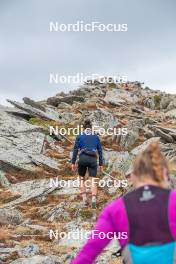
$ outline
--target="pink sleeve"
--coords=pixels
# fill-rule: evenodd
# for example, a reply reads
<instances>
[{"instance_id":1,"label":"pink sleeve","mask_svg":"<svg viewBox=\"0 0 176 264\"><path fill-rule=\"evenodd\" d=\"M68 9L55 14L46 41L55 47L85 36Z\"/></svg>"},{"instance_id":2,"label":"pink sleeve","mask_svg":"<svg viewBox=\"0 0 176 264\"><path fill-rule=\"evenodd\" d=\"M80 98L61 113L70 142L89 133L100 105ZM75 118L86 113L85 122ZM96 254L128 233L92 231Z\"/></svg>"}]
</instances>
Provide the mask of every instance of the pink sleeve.
<instances>
[{"instance_id":1,"label":"pink sleeve","mask_svg":"<svg viewBox=\"0 0 176 264\"><path fill-rule=\"evenodd\" d=\"M171 232L175 241L176 241L176 191L172 191L170 195L169 202L169 223Z\"/></svg>"},{"instance_id":2,"label":"pink sleeve","mask_svg":"<svg viewBox=\"0 0 176 264\"><path fill-rule=\"evenodd\" d=\"M96 224L91 233L92 234L85 245L83 247L76 257L71 263L74 264L89 264L94 263L94 262L97 257L102 251L111 241L114 235L117 231L117 228L115 227L114 220L118 222L118 217L121 210L122 203L122 199L118 199L111 203L106 207L105 208L100 215ZM106 236L103 239L102 236Z\"/></svg>"}]
</instances>

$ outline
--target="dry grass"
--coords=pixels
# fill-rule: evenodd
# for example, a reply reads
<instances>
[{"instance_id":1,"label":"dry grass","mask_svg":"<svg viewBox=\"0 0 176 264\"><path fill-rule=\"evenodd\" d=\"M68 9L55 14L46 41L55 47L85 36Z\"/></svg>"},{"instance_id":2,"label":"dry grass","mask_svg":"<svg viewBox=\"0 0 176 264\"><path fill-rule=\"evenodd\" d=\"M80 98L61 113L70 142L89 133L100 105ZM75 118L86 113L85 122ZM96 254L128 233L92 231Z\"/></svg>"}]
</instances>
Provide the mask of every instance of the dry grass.
<instances>
[{"instance_id":1,"label":"dry grass","mask_svg":"<svg viewBox=\"0 0 176 264\"><path fill-rule=\"evenodd\" d=\"M11 230L9 230L4 227L0 227L0 242L3 243L10 239L11 235L11 231L10 233Z\"/></svg>"},{"instance_id":2,"label":"dry grass","mask_svg":"<svg viewBox=\"0 0 176 264\"><path fill-rule=\"evenodd\" d=\"M9 190L4 189L0 189L0 206L4 205L4 204L16 199L20 197L21 195L18 193L13 193Z\"/></svg>"}]
</instances>

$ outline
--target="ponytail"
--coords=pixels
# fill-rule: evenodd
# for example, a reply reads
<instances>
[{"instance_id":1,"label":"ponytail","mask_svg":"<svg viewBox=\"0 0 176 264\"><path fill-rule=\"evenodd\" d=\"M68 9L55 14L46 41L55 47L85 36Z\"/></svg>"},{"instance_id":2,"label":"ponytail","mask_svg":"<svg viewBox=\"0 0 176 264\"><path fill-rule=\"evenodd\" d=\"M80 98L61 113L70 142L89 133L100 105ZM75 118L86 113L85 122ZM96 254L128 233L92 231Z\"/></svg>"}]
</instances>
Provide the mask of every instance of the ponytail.
<instances>
[{"instance_id":1,"label":"ponytail","mask_svg":"<svg viewBox=\"0 0 176 264\"><path fill-rule=\"evenodd\" d=\"M134 165L134 174L138 177L146 176L151 178L158 183L159 183L163 182L164 178L164 170L165 168L168 173L169 171L168 164L165 157L161 152L160 148L159 143L156 142L149 145L137 158Z\"/></svg>"}]
</instances>

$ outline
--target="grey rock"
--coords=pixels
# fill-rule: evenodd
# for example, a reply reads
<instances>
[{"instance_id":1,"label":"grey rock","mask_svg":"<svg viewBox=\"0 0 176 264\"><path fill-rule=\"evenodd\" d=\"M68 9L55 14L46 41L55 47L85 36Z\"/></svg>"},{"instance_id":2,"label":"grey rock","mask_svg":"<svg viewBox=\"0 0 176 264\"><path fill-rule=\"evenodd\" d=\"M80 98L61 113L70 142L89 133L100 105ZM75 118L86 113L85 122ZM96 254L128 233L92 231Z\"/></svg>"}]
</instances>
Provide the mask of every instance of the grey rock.
<instances>
[{"instance_id":1,"label":"grey rock","mask_svg":"<svg viewBox=\"0 0 176 264\"><path fill-rule=\"evenodd\" d=\"M55 193L52 194L57 195L65 195L72 194L70 195L78 194L79 192L79 183L78 178L76 179L75 177L75 180L68 180L64 182L61 180L59 183L63 188L60 189L53 192Z\"/></svg>"},{"instance_id":2,"label":"grey rock","mask_svg":"<svg viewBox=\"0 0 176 264\"><path fill-rule=\"evenodd\" d=\"M20 133L35 132L41 132L42 130L42 128L41 127L32 125L27 122L21 118L16 117L7 113L6 111L6 107L4 107L0 106L0 125L1 123L0 130L0 135L3 136L8 136Z\"/></svg>"},{"instance_id":3,"label":"grey rock","mask_svg":"<svg viewBox=\"0 0 176 264\"><path fill-rule=\"evenodd\" d=\"M176 98L174 98L169 104L167 108L168 111L175 109L176 109Z\"/></svg>"},{"instance_id":4,"label":"grey rock","mask_svg":"<svg viewBox=\"0 0 176 264\"><path fill-rule=\"evenodd\" d=\"M155 137L155 136L154 132L148 129L145 129L144 132L145 137L148 139L154 137Z\"/></svg>"},{"instance_id":5,"label":"grey rock","mask_svg":"<svg viewBox=\"0 0 176 264\"><path fill-rule=\"evenodd\" d=\"M119 105L123 105L128 102L128 103L132 103L133 104L137 103L139 99L138 98L134 93L129 92L125 90L119 89L114 89L107 91L106 95L104 99L105 102L108 103L119 106Z\"/></svg>"},{"instance_id":6,"label":"grey rock","mask_svg":"<svg viewBox=\"0 0 176 264\"><path fill-rule=\"evenodd\" d=\"M170 128L160 126L152 125L147 126L155 133L155 136L159 136L167 143L174 143L172 142L176 141L176 129Z\"/></svg>"},{"instance_id":7,"label":"grey rock","mask_svg":"<svg viewBox=\"0 0 176 264\"><path fill-rule=\"evenodd\" d=\"M149 108L153 110L154 108L155 110L155 103L154 98L146 98L144 101L144 105Z\"/></svg>"},{"instance_id":8,"label":"grey rock","mask_svg":"<svg viewBox=\"0 0 176 264\"><path fill-rule=\"evenodd\" d=\"M98 98L104 97L105 93L106 86L99 85L83 84L79 89L72 91L69 93L77 96L81 96L87 99L89 98L89 100L93 97L100 97Z\"/></svg>"},{"instance_id":9,"label":"grey rock","mask_svg":"<svg viewBox=\"0 0 176 264\"><path fill-rule=\"evenodd\" d=\"M18 253L20 257L31 257L39 253L39 249L38 245L34 244L29 244L28 246L21 248L18 249Z\"/></svg>"},{"instance_id":10,"label":"grey rock","mask_svg":"<svg viewBox=\"0 0 176 264\"><path fill-rule=\"evenodd\" d=\"M61 202L60 204L54 207L50 206L46 206L41 208L38 213L45 219L50 222L62 220L66 220L70 219L70 217L69 213L65 211L67 207L68 209L69 207L69 206L67 202Z\"/></svg>"},{"instance_id":11,"label":"grey rock","mask_svg":"<svg viewBox=\"0 0 176 264\"><path fill-rule=\"evenodd\" d=\"M38 109L26 104L17 102L16 101L8 100L7 101L16 107L27 112L33 116L37 116L48 120L59 121L62 119L62 118L59 113L54 110L50 108L46 108L46 112L42 111L43 110Z\"/></svg>"},{"instance_id":12,"label":"grey rock","mask_svg":"<svg viewBox=\"0 0 176 264\"><path fill-rule=\"evenodd\" d=\"M44 108L40 103L38 103L31 99L27 97L24 97L23 99L24 103L33 107L42 111L46 112L45 106Z\"/></svg>"},{"instance_id":13,"label":"grey rock","mask_svg":"<svg viewBox=\"0 0 176 264\"><path fill-rule=\"evenodd\" d=\"M105 129L109 128L113 128L116 124L117 126L118 121L112 113L104 109L100 108L99 109L92 111L88 111L84 113L85 118L89 118L92 122L92 125L96 127L94 128L97 129L97 127L101 128L105 128Z\"/></svg>"},{"instance_id":14,"label":"grey rock","mask_svg":"<svg viewBox=\"0 0 176 264\"><path fill-rule=\"evenodd\" d=\"M171 133L176 135L176 129L172 128L165 127L156 125L150 126L151 130L153 128L151 127L157 128L161 130L165 133L169 133L170 134Z\"/></svg>"},{"instance_id":15,"label":"grey rock","mask_svg":"<svg viewBox=\"0 0 176 264\"><path fill-rule=\"evenodd\" d=\"M48 231L49 230L45 227L40 225L28 224L24 222L22 225L27 227L31 229L39 232L43 232L47 233Z\"/></svg>"},{"instance_id":16,"label":"grey rock","mask_svg":"<svg viewBox=\"0 0 176 264\"><path fill-rule=\"evenodd\" d=\"M168 143L164 143L166 144L161 144L161 149L162 151L169 160L172 160L175 156L176 158L176 144Z\"/></svg>"},{"instance_id":17,"label":"grey rock","mask_svg":"<svg viewBox=\"0 0 176 264\"><path fill-rule=\"evenodd\" d=\"M5 173L1 170L0 171L0 185L4 187L8 187L10 184L10 183L6 176L5 177Z\"/></svg>"},{"instance_id":18,"label":"grey rock","mask_svg":"<svg viewBox=\"0 0 176 264\"><path fill-rule=\"evenodd\" d=\"M167 108L169 104L171 99L170 98L169 96L162 96L160 103L160 109L166 109Z\"/></svg>"},{"instance_id":19,"label":"grey rock","mask_svg":"<svg viewBox=\"0 0 176 264\"><path fill-rule=\"evenodd\" d=\"M128 131L127 135L121 135L120 142L120 146L125 150L129 150L137 141L139 137L139 134L137 130L133 131L129 130Z\"/></svg>"},{"instance_id":20,"label":"grey rock","mask_svg":"<svg viewBox=\"0 0 176 264\"><path fill-rule=\"evenodd\" d=\"M47 135L45 139L48 144L50 149L57 151L59 153L64 153L64 148L63 148L60 146L55 144L56 142L56 140L55 140L51 137ZM44 145L43 152L45 154L47 150L46 149Z\"/></svg>"},{"instance_id":21,"label":"grey rock","mask_svg":"<svg viewBox=\"0 0 176 264\"><path fill-rule=\"evenodd\" d=\"M160 137L153 137L155 138L151 138L146 141L142 144L132 150L131 153L132 155L136 156L138 155L146 149L151 143L158 142L160 139Z\"/></svg>"},{"instance_id":22,"label":"grey rock","mask_svg":"<svg viewBox=\"0 0 176 264\"><path fill-rule=\"evenodd\" d=\"M67 96L61 97L62 96L56 97L51 97L47 99L47 104L52 105L56 107L58 107L60 103L64 103L62 102L69 104L73 104L74 101L79 102L84 102L84 97L80 96L72 95L71 96Z\"/></svg>"},{"instance_id":23,"label":"grey rock","mask_svg":"<svg viewBox=\"0 0 176 264\"><path fill-rule=\"evenodd\" d=\"M42 152L45 135L40 132L41 128L37 126L34 126L19 118L12 116L5 112L3 106L0 109L0 124L1 122L0 131L0 161L6 164L19 168L28 170L32 170L32 161L28 154L39 154Z\"/></svg>"},{"instance_id":24,"label":"grey rock","mask_svg":"<svg viewBox=\"0 0 176 264\"><path fill-rule=\"evenodd\" d=\"M34 155L29 155L31 158L33 163L35 163L37 165L44 165L48 167L53 169L58 170L58 161L55 160L50 158L43 155L36 155L32 154Z\"/></svg>"},{"instance_id":25,"label":"grey rock","mask_svg":"<svg viewBox=\"0 0 176 264\"><path fill-rule=\"evenodd\" d=\"M144 126L145 122L143 119L138 119L140 120L133 120L129 121L129 122L126 128L127 128L127 134L115 136L113 139L114 140L125 150L129 150L137 141L139 137L139 130Z\"/></svg>"},{"instance_id":26,"label":"grey rock","mask_svg":"<svg viewBox=\"0 0 176 264\"><path fill-rule=\"evenodd\" d=\"M49 256L38 255L28 258L20 258L16 260L11 262L11 264L62 264L55 258L57 257Z\"/></svg>"},{"instance_id":27,"label":"grey rock","mask_svg":"<svg viewBox=\"0 0 176 264\"><path fill-rule=\"evenodd\" d=\"M9 149L5 151L3 150L5 149L0 149L0 159L1 163L7 165L7 166L11 166L15 168L24 170L28 171L32 171L34 170L34 166L31 163L31 158L26 154L25 153L14 148L13 149Z\"/></svg>"},{"instance_id":28,"label":"grey rock","mask_svg":"<svg viewBox=\"0 0 176 264\"><path fill-rule=\"evenodd\" d=\"M10 165L10 166L21 169L30 171L35 170L34 164L40 165L44 165L52 169L58 169L58 162L50 158L43 155L45 134L40 132L41 128L37 126L34 126L21 119L17 119L16 117L11 116L5 112L3 108L0 114L0 120L1 124L0 131L0 161L4 164Z\"/></svg>"},{"instance_id":29,"label":"grey rock","mask_svg":"<svg viewBox=\"0 0 176 264\"><path fill-rule=\"evenodd\" d=\"M21 196L21 197L4 205L5 208L9 208L34 198L41 196L46 195L54 191L56 189L61 187L59 186L50 186L50 181L47 179L43 179L41 180L36 180L26 181L14 184L12 184L9 188L11 192L19 193Z\"/></svg>"},{"instance_id":30,"label":"grey rock","mask_svg":"<svg viewBox=\"0 0 176 264\"><path fill-rule=\"evenodd\" d=\"M163 141L164 140L165 143L173 143L174 141L173 137L170 135L165 133L160 129L156 128L152 130L155 132L155 136L156 136L160 137Z\"/></svg>"},{"instance_id":31,"label":"grey rock","mask_svg":"<svg viewBox=\"0 0 176 264\"><path fill-rule=\"evenodd\" d=\"M176 109L172 109L174 110L171 110L167 112L166 112L165 116L168 117L176 119Z\"/></svg>"},{"instance_id":32,"label":"grey rock","mask_svg":"<svg viewBox=\"0 0 176 264\"><path fill-rule=\"evenodd\" d=\"M5 247L3 247L1 248L0 246L0 254L6 253L4 254L9 254L10 252L10 254L16 251L17 251L17 250L16 246L15 248L11 248L7 247L9 248ZM4 244L4 246L5 246L5 245Z\"/></svg>"},{"instance_id":33,"label":"grey rock","mask_svg":"<svg viewBox=\"0 0 176 264\"><path fill-rule=\"evenodd\" d=\"M0 224L5 225L9 225L7 224L14 225L18 225L22 223L23 221L23 217L22 215L18 210L14 209L7 209L3 208L2 210L0 207Z\"/></svg>"},{"instance_id":34,"label":"grey rock","mask_svg":"<svg viewBox=\"0 0 176 264\"><path fill-rule=\"evenodd\" d=\"M40 154L42 151L45 136L43 133L37 132L32 132L28 131L30 132L21 132L19 133L15 132L12 134L8 135L0 136L0 147L2 151L2 147L3 148L7 150L14 149L25 152L26 153Z\"/></svg>"},{"instance_id":35,"label":"grey rock","mask_svg":"<svg viewBox=\"0 0 176 264\"><path fill-rule=\"evenodd\" d=\"M63 102L61 102L58 106L59 109L68 109L69 110L70 109L71 111L72 107L72 106L67 103Z\"/></svg>"},{"instance_id":36,"label":"grey rock","mask_svg":"<svg viewBox=\"0 0 176 264\"><path fill-rule=\"evenodd\" d=\"M104 151L104 155L105 163L107 167L107 171L112 172L110 171L120 172L125 174L128 170L131 165L132 161L132 158L127 151L125 152L108 151Z\"/></svg>"},{"instance_id":37,"label":"grey rock","mask_svg":"<svg viewBox=\"0 0 176 264\"><path fill-rule=\"evenodd\" d=\"M13 107L0 106L1 110L3 107L3 111L4 111L10 115L18 117L20 117L26 120L27 118L27 121L30 117L30 114L23 110Z\"/></svg>"},{"instance_id":38,"label":"grey rock","mask_svg":"<svg viewBox=\"0 0 176 264\"><path fill-rule=\"evenodd\" d=\"M176 189L176 175L170 175L170 188L175 189Z\"/></svg>"}]
</instances>

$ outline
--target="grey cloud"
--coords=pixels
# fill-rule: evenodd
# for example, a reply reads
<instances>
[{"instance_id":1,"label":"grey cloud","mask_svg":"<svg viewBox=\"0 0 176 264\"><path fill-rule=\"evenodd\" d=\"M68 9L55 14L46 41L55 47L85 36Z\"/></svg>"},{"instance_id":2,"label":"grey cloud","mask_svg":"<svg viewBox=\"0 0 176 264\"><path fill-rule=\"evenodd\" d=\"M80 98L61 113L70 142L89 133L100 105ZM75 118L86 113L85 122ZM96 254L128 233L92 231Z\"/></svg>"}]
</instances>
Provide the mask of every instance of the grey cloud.
<instances>
[{"instance_id":1,"label":"grey cloud","mask_svg":"<svg viewBox=\"0 0 176 264\"><path fill-rule=\"evenodd\" d=\"M175 27L175 0L166 1L162 0L133 0L112 0L108 1L104 0L89 0L84 1L78 0L71 1L67 0L26 1L18 0L2 0L0 3L0 73L0 92L1 96L0 101L4 103L5 98L20 99L25 96L29 96L35 99L39 100L55 94L61 90L72 89L71 85L49 85L48 80L50 72L57 72L61 74L73 74L80 72L85 74L96 73L100 73L112 75L122 74L127 75L133 80L143 81L148 85L155 89L161 89L167 92L175 93L175 78L173 70L176 66L176 59L175 44L176 40ZM57 21L61 23L74 23L79 20L82 20L86 22L97 21L105 23L128 23L128 32L115 33L105 32L90 33L86 32L82 33L78 32L49 33L49 21Z\"/></svg>"}]
</instances>

